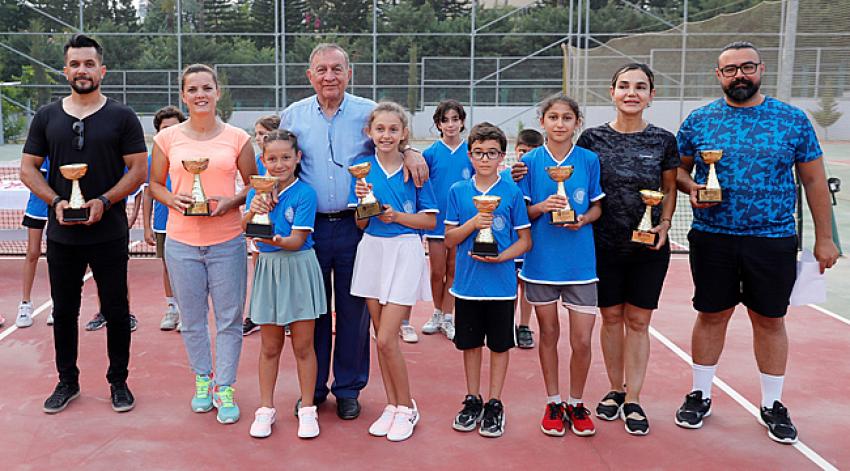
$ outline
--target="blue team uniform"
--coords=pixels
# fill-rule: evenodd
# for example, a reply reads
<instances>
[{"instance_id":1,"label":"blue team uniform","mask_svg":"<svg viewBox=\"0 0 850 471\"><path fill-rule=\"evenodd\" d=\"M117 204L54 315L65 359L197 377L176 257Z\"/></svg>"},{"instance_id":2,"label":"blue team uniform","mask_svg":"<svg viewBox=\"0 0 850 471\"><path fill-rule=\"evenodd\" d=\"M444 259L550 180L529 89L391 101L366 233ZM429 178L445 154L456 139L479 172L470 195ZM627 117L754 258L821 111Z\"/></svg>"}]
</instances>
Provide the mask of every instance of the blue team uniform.
<instances>
[{"instance_id":1,"label":"blue team uniform","mask_svg":"<svg viewBox=\"0 0 850 471\"><path fill-rule=\"evenodd\" d=\"M48 217L48 204L31 192L25 209L24 215L32 219L47 221ZM39 170L46 180L49 170L49 157L45 157Z\"/></svg>"},{"instance_id":2,"label":"blue team uniform","mask_svg":"<svg viewBox=\"0 0 850 471\"><path fill-rule=\"evenodd\" d=\"M382 205L390 205L396 212L403 212L411 214L420 212L433 213L440 213L430 180L426 181L421 188L416 188L412 178L405 183L401 166L390 175L384 169L375 155L357 158L352 164L367 162L371 163L371 170L366 179L367 183L373 184L373 193ZM374 217L369 219L364 233L377 237L393 237L404 234L419 234L418 230L396 223L385 223ZM356 179L352 178L348 206L354 209L357 205L357 198L355 192Z\"/></svg>"},{"instance_id":3,"label":"blue team uniform","mask_svg":"<svg viewBox=\"0 0 850 471\"><path fill-rule=\"evenodd\" d=\"M450 149L442 140L438 140L423 152L423 156L429 168L429 180L432 184L440 213L438 213L435 228L424 232L426 238L443 239L445 234L444 215L446 211L448 194L450 189L456 182L469 179L475 171L468 156L468 145L465 140L454 150Z\"/></svg>"},{"instance_id":4,"label":"blue team uniform","mask_svg":"<svg viewBox=\"0 0 850 471\"><path fill-rule=\"evenodd\" d=\"M484 193L475 188L474 177L454 184L449 191L445 224L457 226L466 223L478 213L473 201L473 196L490 195L502 197L495 214L491 228L500 253L513 244L518 238L516 231L530 227L526 206L521 191L511 180L501 177L489 188ZM476 261L469 256L477 231L458 245L456 253L456 274L450 292L455 297L472 300L512 300L516 298L516 274L514 262L509 260L498 264Z\"/></svg>"},{"instance_id":5,"label":"blue team uniform","mask_svg":"<svg viewBox=\"0 0 850 471\"><path fill-rule=\"evenodd\" d=\"M155 199L153 201L153 215L152 228L155 233L165 233L167 224L169 208ZM148 159L148 178L147 183L150 184L150 177L152 158L149 154ZM170 176L166 173L166 188L171 192L171 183Z\"/></svg>"},{"instance_id":6,"label":"blue team uniform","mask_svg":"<svg viewBox=\"0 0 850 471\"><path fill-rule=\"evenodd\" d=\"M549 223L549 215L543 214L531 223L532 247L526 254L520 278L531 283L560 285L569 284L585 284L597 281L595 261L595 251L592 225L585 225L576 231ZM527 165L528 173L518 184L525 197L532 205L545 200L550 196L557 193L557 185L546 172L545 167L573 165L573 175L564 183L571 207L579 215L586 213L591 203L604 197L600 183L600 166L597 154L575 145L562 162L557 162L545 145L532 150L523 156L523 162Z\"/></svg>"},{"instance_id":7,"label":"blue team uniform","mask_svg":"<svg viewBox=\"0 0 850 471\"><path fill-rule=\"evenodd\" d=\"M255 156L256 164L258 171L258 175L262 176L266 174L266 169L262 161L262 154L260 153Z\"/></svg>"},{"instance_id":8,"label":"blue team uniform","mask_svg":"<svg viewBox=\"0 0 850 471\"><path fill-rule=\"evenodd\" d=\"M308 230L309 232L303 244L297 251L303 251L311 249L314 244L312 236L314 226L317 202L316 192L307 184L297 178L291 184L278 193L278 202L269 214L274 233L284 237L291 235L292 230ZM260 252L276 252L284 249L261 242L257 242L257 247ZM252 188L247 195L246 207L250 207L251 202L257 192Z\"/></svg>"}]
</instances>

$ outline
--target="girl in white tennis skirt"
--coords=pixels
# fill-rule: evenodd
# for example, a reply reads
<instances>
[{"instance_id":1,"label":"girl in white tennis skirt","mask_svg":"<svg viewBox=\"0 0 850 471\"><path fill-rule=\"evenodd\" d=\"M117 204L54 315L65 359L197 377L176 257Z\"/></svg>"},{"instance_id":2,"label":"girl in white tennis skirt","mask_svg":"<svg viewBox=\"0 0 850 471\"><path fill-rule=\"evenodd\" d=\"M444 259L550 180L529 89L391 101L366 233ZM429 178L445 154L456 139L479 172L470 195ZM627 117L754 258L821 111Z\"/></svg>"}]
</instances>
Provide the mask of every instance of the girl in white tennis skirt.
<instances>
[{"instance_id":1,"label":"girl in white tennis skirt","mask_svg":"<svg viewBox=\"0 0 850 471\"><path fill-rule=\"evenodd\" d=\"M374 142L376 154L356 159L353 164L369 162L372 169L365 179L367 184L353 179L349 202L352 207L371 190L385 210L378 216L356 222L365 232L357 250L350 294L365 298L377 337L377 352L388 403L382 414L370 427L369 433L393 441L401 441L410 437L419 418L419 412L411 395L405 362L399 345L398 334L402 320L409 316L412 306L419 300L431 301L430 276L419 234L420 230L433 229L436 223L437 204L430 182L426 181L421 189L416 188L412 179L404 182L402 154L399 149L408 140L408 117L400 105L390 102L381 102L371 114L365 130Z\"/></svg>"}]
</instances>

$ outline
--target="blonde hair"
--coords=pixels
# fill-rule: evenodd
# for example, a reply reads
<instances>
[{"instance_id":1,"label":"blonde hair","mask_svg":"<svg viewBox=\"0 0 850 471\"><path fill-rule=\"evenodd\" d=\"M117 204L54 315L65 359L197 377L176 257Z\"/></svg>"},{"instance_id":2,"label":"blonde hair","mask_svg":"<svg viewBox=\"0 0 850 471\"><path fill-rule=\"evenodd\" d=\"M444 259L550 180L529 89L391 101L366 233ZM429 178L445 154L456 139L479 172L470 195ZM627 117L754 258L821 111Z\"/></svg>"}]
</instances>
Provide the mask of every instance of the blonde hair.
<instances>
[{"instance_id":1,"label":"blonde hair","mask_svg":"<svg viewBox=\"0 0 850 471\"><path fill-rule=\"evenodd\" d=\"M365 130L368 133L377 114L382 113L393 113L397 115L402 124L403 130L408 130L409 126L409 121L407 113L402 106L397 103L390 101L382 101L373 109L368 118ZM400 149L407 145L409 137L409 135L399 143Z\"/></svg>"}]
</instances>

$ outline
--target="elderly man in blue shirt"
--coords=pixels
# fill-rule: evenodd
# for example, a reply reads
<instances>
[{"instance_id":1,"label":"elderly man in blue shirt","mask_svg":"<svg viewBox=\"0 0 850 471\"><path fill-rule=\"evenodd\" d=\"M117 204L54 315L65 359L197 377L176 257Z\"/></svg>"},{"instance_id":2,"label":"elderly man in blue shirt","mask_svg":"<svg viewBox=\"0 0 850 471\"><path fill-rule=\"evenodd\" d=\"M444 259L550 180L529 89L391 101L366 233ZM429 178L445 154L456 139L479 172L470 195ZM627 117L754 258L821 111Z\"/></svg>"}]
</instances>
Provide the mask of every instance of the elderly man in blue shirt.
<instances>
[{"instance_id":1,"label":"elderly man in blue shirt","mask_svg":"<svg viewBox=\"0 0 850 471\"><path fill-rule=\"evenodd\" d=\"M352 210L347 208L351 178L347 168L358 156L374 154L374 146L363 130L376 102L344 92L352 75L348 55L344 49L335 44L324 43L316 46L311 54L307 76L316 94L292 104L282 112L280 128L292 131L297 137L299 147L303 153L300 178L315 189L318 199L314 238L314 247L322 269L329 308L333 297L336 316L336 343L333 349L332 320L328 314L316 320L315 343L318 366L314 403L318 405L325 401L330 391L337 399L337 415L343 419L356 419L360 414L359 393L369 381L369 318L363 299L349 294L355 255L362 233L356 226ZM405 179L411 177L419 187L428 177L428 166L418 151L409 147L405 152ZM332 349L334 380L329 390L328 385Z\"/></svg>"}]
</instances>

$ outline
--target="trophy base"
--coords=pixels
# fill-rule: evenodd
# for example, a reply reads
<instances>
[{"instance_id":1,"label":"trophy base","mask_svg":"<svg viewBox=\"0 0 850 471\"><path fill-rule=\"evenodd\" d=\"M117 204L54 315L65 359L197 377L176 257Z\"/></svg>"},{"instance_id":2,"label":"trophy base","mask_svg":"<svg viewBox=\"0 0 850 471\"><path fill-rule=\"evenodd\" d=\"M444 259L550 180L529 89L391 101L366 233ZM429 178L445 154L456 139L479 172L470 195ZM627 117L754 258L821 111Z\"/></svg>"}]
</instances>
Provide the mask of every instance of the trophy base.
<instances>
[{"instance_id":1,"label":"trophy base","mask_svg":"<svg viewBox=\"0 0 850 471\"><path fill-rule=\"evenodd\" d=\"M495 257L499 255L497 243L493 242L484 242L474 241L472 251L471 249L471 254L483 257Z\"/></svg>"},{"instance_id":2,"label":"trophy base","mask_svg":"<svg viewBox=\"0 0 850 471\"><path fill-rule=\"evenodd\" d=\"M196 203L192 203L188 208L184 210L184 216L210 216L211 212L209 202L205 200L205 202Z\"/></svg>"},{"instance_id":3,"label":"trophy base","mask_svg":"<svg viewBox=\"0 0 850 471\"><path fill-rule=\"evenodd\" d=\"M367 219L374 216L380 215L383 211L383 207L380 202L376 201L371 203L360 203L356 208L356 219L359 220Z\"/></svg>"},{"instance_id":4,"label":"trophy base","mask_svg":"<svg viewBox=\"0 0 850 471\"><path fill-rule=\"evenodd\" d=\"M254 223L249 222L246 227L245 236L251 238L257 238L272 239L274 235L273 227L271 225Z\"/></svg>"},{"instance_id":5,"label":"trophy base","mask_svg":"<svg viewBox=\"0 0 850 471\"><path fill-rule=\"evenodd\" d=\"M646 231L634 230L632 233L631 241L635 243L647 246L654 246L657 242L658 238L658 234Z\"/></svg>"},{"instance_id":6,"label":"trophy base","mask_svg":"<svg viewBox=\"0 0 850 471\"><path fill-rule=\"evenodd\" d=\"M83 222L89 220L89 208L65 208L63 212L63 220L66 222Z\"/></svg>"},{"instance_id":7,"label":"trophy base","mask_svg":"<svg viewBox=\"0 0 850 471\"><path fill-rule=\"evenodd\" d=\"M697 203L718 203L722 202L722 190L718 188L716 189L704 189L698 190L697 199Z\"/></svg>"},{"instance_id":8,"label":"trophy base","mask_svg":"<svg viewBox=\"0 0 850 471\"><path fill-rule=\"evenodd\" d=\"M552 211L550 214L550 224L557 225L572 224L576 224L578 221L574 210L559 210L557 211Z\"/></svg>"}]
</instances>

